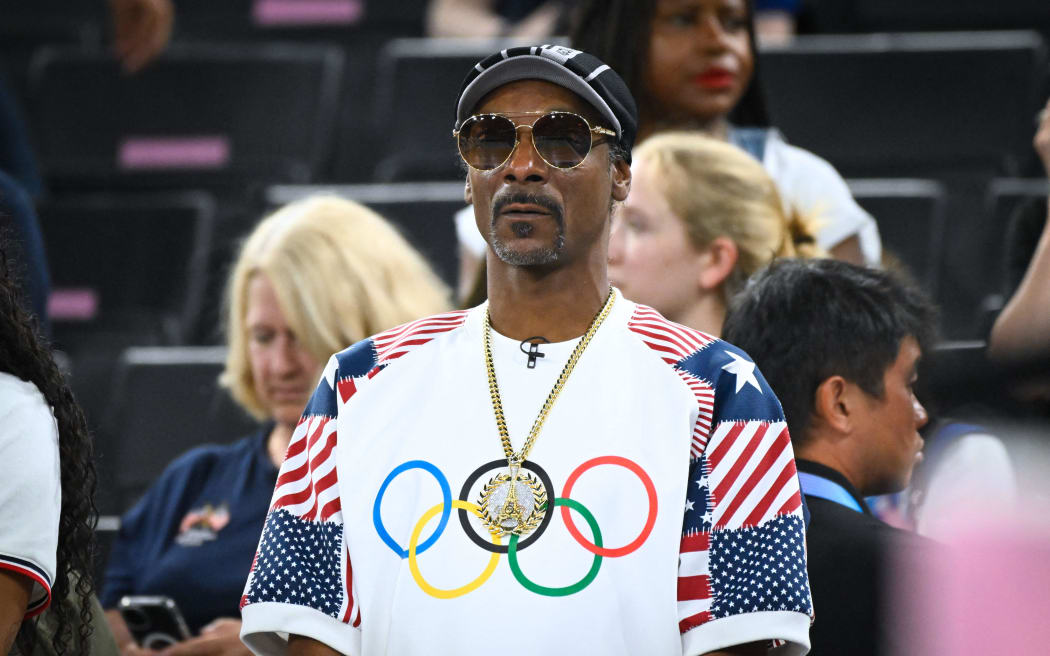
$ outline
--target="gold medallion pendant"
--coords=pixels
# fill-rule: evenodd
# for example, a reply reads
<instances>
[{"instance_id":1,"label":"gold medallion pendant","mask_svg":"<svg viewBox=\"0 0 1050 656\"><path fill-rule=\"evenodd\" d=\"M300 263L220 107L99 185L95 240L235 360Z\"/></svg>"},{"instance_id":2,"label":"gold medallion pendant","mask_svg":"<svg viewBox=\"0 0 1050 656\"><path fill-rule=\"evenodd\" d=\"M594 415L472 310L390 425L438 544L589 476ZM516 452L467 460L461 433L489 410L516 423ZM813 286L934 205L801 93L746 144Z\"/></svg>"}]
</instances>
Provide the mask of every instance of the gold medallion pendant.
<instances>
[{"instance_id":1,"label":"gold medallion pendant","mask_svg":"<svg viewBox=\"0 0 1050 656\"><path fill-rule=\"evenodd\" d=\"M537 415L520 451L515 454L503 410L491 349L491 318L487 307L484 315L483 332L484 358L494 416L501 443L508 465L506 472L493 476L483 488L477 505L481 507L482 521L491 534L500 536L513 535L523 536L535 530L541 523L548 509L547 492L541 481L530 473L521 471L521 466L527 459L541 429L561 391L584 351L610 312L616 298L611 286L604 304L572 352Z\"/></svg>"},{"instance_id":2,"label":"gold medallion pendant","mask_svg":"<svg viewBox=\"0 0 1050 656\"><path fill-rule=\"evenodd\" d=\"M517 467L511 467L505 472L492 477L483 488L477 505L482 509L482 521L491 534L502 536L513 534L524 536L536 529L542 521L548 507L547 493L541 482L532 473L524 473Z\"/></svg>"}]
</instances>

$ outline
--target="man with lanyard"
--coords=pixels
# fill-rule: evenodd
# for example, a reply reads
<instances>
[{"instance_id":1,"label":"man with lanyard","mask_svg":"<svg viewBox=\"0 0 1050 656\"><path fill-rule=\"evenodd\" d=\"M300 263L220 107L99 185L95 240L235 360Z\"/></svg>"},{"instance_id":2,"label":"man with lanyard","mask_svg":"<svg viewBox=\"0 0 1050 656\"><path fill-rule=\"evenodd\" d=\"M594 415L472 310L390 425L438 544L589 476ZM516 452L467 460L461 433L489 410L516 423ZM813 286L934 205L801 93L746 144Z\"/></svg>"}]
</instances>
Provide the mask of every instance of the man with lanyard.
<instances>
[{"instance_id":1,"label":"man with lanyard","mask_svg":"<svg viewBox=\"0 0 1050 656\"><path fill-rule=\"evenodd\" d=\"M722 335L745 349L759 361L782 401L798 459L799 478L811 515L807 536L810 578L817 615L811 634L812 655L906 653L912 650L893 651L890 642L906 617L894 617L884 580L893 577L891 557L921 557L931 544L920 536L888 526L873 516L863 497L899 491L907 487L924 442L917 431L927 422L926 412L913 393L919 357L933 339L934 309L925 297L888 273L831 260L781 260L759 273L732 303Z\"/></svg>"},{"instance_id":2,"label":"man with lanyard","mask_svg":"<svg viewBox=\"0 0 1050 656\"><path fill-rule=\"evenodd\" d=\"M545 46L508 49L477 63L465 80L457 102L453 136L468 168L465 195L487 240L489 302L471 310L425 318L367 339L332 358L290 444L242 603L244 641L258 654L534 654L586 650L604 654L803 654L807 649L811 609L805 563L801 501L790 441L778 400L746 354L728 343L667 321L649 308L633 304L610 287L606 270L611 211L630 191L629 161L637 120L635 104L619 75L593 57L571 49Z\"/></svg>"}]
</instances>

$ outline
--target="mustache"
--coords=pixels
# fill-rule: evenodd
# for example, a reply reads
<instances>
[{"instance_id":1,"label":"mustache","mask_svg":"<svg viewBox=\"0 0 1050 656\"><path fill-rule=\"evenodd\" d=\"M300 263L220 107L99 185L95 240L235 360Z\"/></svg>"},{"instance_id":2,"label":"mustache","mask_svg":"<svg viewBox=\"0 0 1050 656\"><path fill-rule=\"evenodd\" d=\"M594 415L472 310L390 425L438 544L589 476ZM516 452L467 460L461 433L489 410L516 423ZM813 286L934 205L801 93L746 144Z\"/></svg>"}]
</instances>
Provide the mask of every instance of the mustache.
<instances>
[{"instance_id":1,"label":"mustache","mask_svg":"<svg viewBox=\"0 0 1050 656\"><path fill-rule=\"evenodd\" d=\"M508 192L495 198L493 203L491 223L495 224L496 217L500 215L506 207L512 204L529 204L541 207L548 211L555 221L560 231L564 230L563 210L560 204L549 197L533 193L521 192Z\"/></svg>"}]
</instances>

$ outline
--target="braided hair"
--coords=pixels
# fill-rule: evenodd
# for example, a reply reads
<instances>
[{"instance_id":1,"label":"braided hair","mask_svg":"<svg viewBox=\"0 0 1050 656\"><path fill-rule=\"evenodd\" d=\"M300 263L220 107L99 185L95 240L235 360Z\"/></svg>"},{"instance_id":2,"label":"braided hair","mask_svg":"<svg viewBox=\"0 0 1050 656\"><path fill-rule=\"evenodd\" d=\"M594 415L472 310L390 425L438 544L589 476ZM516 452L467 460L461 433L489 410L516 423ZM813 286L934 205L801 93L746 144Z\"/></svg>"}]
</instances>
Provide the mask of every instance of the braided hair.
<instances>
[{"instance_id":1,"label":"braided hair","mask_svg":"<svg viewBox=\"0 0 1050 656\"><path fill-rule=\"evenodd\" d=\"M49 346L39 334L35 318L25 311L22 297L10 271L4 248L0 243L0 370L34 384L52 409L57 422L60 465L61 497L55 579L51 591L51 602L48 612L56 628L50 642L56 654L87 654L92 629L91 620L91 597L94 591L92 564L95 541L94 532L97 516L94 500L96 477L93 460L92 440L83 414L51 354ZM22 622L16 641L16 647L23 655L32 652L36 641L34 620Z\"/></svg>"}]
</instances>

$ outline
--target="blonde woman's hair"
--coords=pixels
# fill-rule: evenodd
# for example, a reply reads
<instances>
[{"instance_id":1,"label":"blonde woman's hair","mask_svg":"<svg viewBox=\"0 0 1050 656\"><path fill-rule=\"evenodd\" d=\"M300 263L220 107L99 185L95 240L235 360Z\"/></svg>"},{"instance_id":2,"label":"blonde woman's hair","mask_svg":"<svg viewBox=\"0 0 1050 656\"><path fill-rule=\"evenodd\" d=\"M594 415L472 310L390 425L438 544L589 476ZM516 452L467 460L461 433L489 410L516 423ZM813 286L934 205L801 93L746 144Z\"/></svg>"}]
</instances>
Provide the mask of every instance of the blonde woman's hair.
<instances>
[{"instance_id":1,"label":"blonde woman's hair","mask_svg":"<svg viewBox=\"0 0 1050 656\"><path fill-rule=\"evenodd\" d=\"M793 210L786 210L776 185L761 164L750 155L736 146L696 132L673 131L660 133L647 139L633 151L633 161L646 163L657 186L673 211L683 222L693 246L699 249L707 247L716 237L726 236L736 244L738 251L737 263L721 287L726 300L742 287L751 275L778 257L823 257L827 255L816 243L815 222Z\"/></svg>"},{"instance_id":2,"label":"blonde woman's hair","mask_svg":"<svg viewBox=\"0 0 1050 656\"><path fill-rule=\"evenodd\" d=\"M227 285L225 304L227 359L220 381L243 408L260 420L270 415L256 394L248 358L247 291L254 274L265 274L275 291L282 314L301 344L318 362L364 338L403 323L450 309L450 292L423 259L391 225L375 212L357 203L334 196L315 196L286 205L260 222L244 242Z\"/></svg>"}]
</instances>

